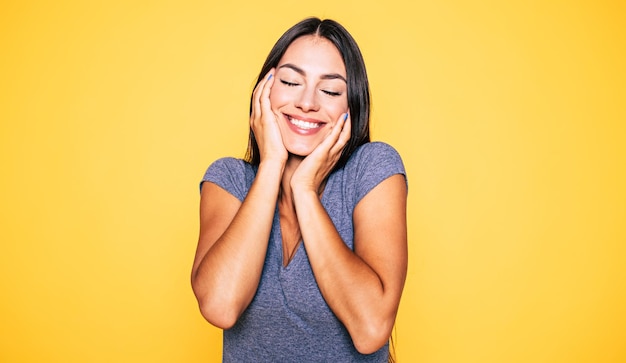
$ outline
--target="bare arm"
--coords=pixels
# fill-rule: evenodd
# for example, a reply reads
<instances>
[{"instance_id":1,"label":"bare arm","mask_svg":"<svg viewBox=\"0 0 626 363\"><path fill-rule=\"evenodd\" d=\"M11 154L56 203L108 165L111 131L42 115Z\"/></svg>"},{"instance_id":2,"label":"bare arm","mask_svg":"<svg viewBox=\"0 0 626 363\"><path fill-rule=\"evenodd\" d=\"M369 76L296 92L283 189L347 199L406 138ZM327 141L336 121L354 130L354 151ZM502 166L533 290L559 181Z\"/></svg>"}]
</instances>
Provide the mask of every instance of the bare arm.
<instances>
[{"instance_id":1,"label":"bare arm","mask_svg":"<svg viewBox=\"0 0 626 363\"><path fill-rule=\"evenodd\" d=\"M279 178L281 174L281 165L264 165L259 171L247 196L243 203L217 185L205 182L202 190L200 212L200 233L196 255L192 271L192 286L203 315L213 325L226 329L232 326L251 301L257 289L266 253L278 192Z\"/></svg>"},{"instance_id":2,"label":"bare arm","mask_svg":"<svg viewBox=\"0 0 626 363\"><path fill-rule=\"evenodd\" d=\"M406 211L406 183L403 175L394 175L382 182L366 195L357 205L354 212L354 253L345 245L321 203L317 194L313 192L294 192L294 200L303 238L316 280L325 299L333 311L347 328L357 349L362 353L371 353L377 350L388 341L395 319L406 275L407 262Z\"/></svg>"},{"instance_id":3,"label":"bare arm","mask_svg":"<svg viewBox=\"0 0 626 363\"><path fill-rule=\"evenodd\" d=\"M261 161L255 178L243 203L220 187L211 183L204 183L201 196L200 215L200 233L197 250L192 270L192 286L203 315L210 323L224 329L232 327L254 297L258 286L265 258L281 180L285 165L287 153L283 146L275 116L270 109L269 95L272 82L271 78L265 77L258 85L253 94L253 110L250 122L260 149Z\"/></svg>"},{"instance_id":4,"label":"bare arm","mask_svg":"<svg viewBox=\"0 0 626 363\"><path fill-rule=\"evenodd\" d=\"M406 275L407 265L407 242L406 209L407 193L405 177L401 175L392 175L372 189L356 206L353 214L354 234L354 252L345 245L320 201L318 192L320 184L335 164L350 135L351 125L349 118L342 123L338 122L325 140L308 156L303 160L291 179L291 189L302 236L318 286L329 306L346 327L358 351L365 354L375 352L388 341L393 327Z\"/></svg>"}]
</instances>

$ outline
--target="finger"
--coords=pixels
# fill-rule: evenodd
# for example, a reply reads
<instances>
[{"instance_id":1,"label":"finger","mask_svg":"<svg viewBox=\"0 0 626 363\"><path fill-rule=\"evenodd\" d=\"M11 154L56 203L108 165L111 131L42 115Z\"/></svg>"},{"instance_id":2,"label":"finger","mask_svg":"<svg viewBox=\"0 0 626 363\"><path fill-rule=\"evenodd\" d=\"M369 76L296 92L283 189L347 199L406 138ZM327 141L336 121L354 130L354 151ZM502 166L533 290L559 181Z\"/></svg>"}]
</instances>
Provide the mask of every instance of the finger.
<instances>
[{"instance_id":1,"label":"finger","mask_svg":"<svg viewBox=\"0 0 626 363\"><path fill-rule=\"evenodd\" d=\"M349 113L347 113L345 118L344 120L344 124L339 137L340 141L342 141L344 145L349 141L351 134L351 125L352 127L351 119Z\"/></svg>"},{"instance_id":2,"label":"finger","mask_svg":"<svg viewBox=\"0 0 626 363\"><path fill-rule=\"evenodd\" d=\"M351 121L348 113L342 115L340 119L337 123L336 128L337 135L333 144L331 151L335 153L340 152L347 143L350 137L351 133Z\"/></svg>"},{"instance_id":3,"label":"finger","mask_svg":"<svg viewBox=\"0 0 626 363\"><path fill-rule=\"evenodd\" d=\"M266 80L261 91L260 100L260 107L261 111L265 114L269 114L272 112L271 108L270 97L271 89L274 83L274 79L273 74L271 69L269 76L265 78Z\"/></svg>"},{"instance_id":4,"label":"finger","mask_svg":"<svg viewBox=\"0 0 626 363\"><path fill-rule=\"evenodd\" d=\"M255 119L261 115L261 105L260 101L262 92L269 78L273 78L272 75L272 70L270 70L258 84L253 92L252 111L251 117L251 121L255 120Z\"/></svg>"},{"instance_id":5,"label":"finger","mask_svg":"<svg viewBox=\"0 0 626 363\"><path fill-rule=\"evenodd\" d=\"M323 152L327 155L331 154L333 150L333 147L336 143L338 139L340 133L342 120L343 120L343 115L342 118L334 124L325 137L315 150L321 150L318 152Z\"/></svg>"},{"instance_id":6,"label":"finger","mask_svg":"<svg viewBox=\"0 0 626 363\"><path fill-rule=\"evenodd\" d=\"M340 116L331 129L326 137L326 140L332 145L334 145L337 141L342 130L344 126L344 123L347 117L347 113L345 113Z\"/></svg>"}]
</instances>

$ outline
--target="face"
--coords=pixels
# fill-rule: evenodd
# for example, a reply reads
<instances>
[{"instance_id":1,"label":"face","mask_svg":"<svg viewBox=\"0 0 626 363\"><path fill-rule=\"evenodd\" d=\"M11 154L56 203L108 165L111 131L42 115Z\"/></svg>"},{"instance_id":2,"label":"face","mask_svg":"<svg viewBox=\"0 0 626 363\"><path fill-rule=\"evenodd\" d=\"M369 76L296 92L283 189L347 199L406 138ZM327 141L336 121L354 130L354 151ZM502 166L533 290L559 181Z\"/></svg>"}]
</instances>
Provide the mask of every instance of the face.
<instances>
[{"instance_id":1,"label":"face","mask_svg":"<svg viewBox=\"0 0 626 363\"><path fill-rule=\"evenodd\" d=\"M284 145L290 153L301 156L305 156L309 154L318 146L334 125L348 110L347 95L346 70L340 53L336 47L325 38L310 35L298 38L290 45L276 67L275 80L270 93L270 100L273 110L279 117L279 124Z\"/></svg>"}]
</instances>

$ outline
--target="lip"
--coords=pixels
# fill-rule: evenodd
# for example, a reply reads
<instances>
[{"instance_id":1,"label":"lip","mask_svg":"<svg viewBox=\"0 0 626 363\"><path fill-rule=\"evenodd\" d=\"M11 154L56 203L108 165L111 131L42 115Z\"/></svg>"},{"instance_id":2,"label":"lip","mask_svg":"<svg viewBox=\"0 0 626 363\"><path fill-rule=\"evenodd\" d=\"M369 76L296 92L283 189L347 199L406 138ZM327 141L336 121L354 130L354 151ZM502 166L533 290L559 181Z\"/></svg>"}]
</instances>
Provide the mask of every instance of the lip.
<instances>
[{"instance_id":1,"label":"lip","mask_svg":"<svg viewBox=\"0 0 626 363\"><path fill-rule=\"evenodd\" d=\"M283 114L285 119L286 123L292 131L298 134L307 136L309 135L313 135L317 133L322 129L323 129L326 124L326 122L306 117L303 117L286 114ZM310 123L320 124L318 127L310 128L302 128L297 126L291 122L291 119L294 119Z\"/></svg>"}]
</instances>

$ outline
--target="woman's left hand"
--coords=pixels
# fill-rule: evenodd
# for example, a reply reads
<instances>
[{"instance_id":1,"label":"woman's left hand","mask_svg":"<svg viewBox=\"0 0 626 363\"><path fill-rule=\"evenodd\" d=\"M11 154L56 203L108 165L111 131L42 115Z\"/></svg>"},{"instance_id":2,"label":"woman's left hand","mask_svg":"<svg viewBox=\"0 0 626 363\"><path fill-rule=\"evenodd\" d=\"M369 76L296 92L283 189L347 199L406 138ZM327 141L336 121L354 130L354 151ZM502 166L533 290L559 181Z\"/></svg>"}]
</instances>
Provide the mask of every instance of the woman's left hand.
<instances>
[{"instance_id":1,"label":"woman's left hand","mask_svg":"<svg viewBox=\"0 0 626 363\"><path fill-rule=\"evenodd\" d=\"M331 171L338 161L345 146L350 139L351 131L351 121L348 113L341 115L329 133L319 145L315 148L311 154L304 158L292 176L290 183L292 189L294 193L308 191L313 191L319 194L322 183Z\"/></svg>"}]
</instances>

